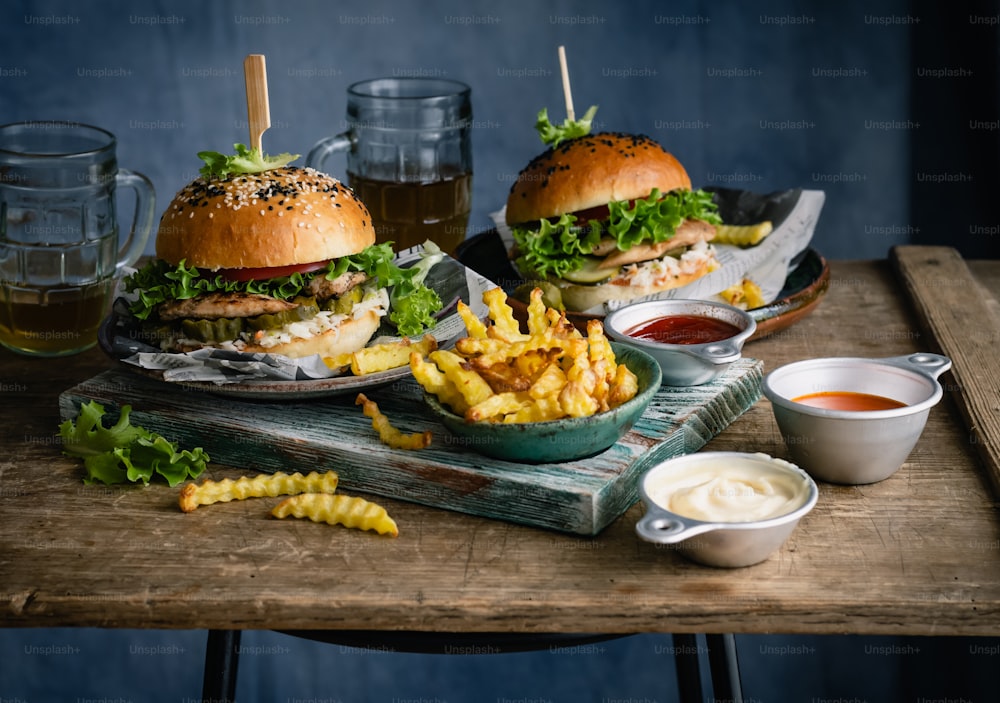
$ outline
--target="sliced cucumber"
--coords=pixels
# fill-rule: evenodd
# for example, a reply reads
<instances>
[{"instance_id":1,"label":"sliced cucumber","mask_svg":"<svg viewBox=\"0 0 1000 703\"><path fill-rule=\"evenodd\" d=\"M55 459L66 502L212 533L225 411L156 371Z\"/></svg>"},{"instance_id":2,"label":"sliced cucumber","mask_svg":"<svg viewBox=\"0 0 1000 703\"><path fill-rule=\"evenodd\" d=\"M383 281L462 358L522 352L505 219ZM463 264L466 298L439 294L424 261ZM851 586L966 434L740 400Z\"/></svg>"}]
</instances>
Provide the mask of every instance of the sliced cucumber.
<instances>
[{"instance_id":1,"label":"sliced cucumber","mask_svg":"<svg viewBox=\"0 0 1000 703\"><path fill-rule=\"evenodd\" d=\"M602 257L585 257L583 266L577 270L563 274L564 279L573 283L582 284L597 284L605 281L611 278L617 269L611 268L599 268L603 261Z\"/></svg>"}]
</instances>

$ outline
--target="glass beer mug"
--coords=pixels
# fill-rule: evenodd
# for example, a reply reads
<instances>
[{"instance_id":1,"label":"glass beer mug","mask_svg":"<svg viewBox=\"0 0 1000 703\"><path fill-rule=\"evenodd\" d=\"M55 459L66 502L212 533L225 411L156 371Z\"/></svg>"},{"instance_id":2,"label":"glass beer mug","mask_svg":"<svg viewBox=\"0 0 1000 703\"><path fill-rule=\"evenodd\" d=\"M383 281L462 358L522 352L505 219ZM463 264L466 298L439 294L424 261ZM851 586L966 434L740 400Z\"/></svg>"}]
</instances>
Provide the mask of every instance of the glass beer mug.
<instances>
[{"instance_id":1,"label":"glass beer mug","mask_svg":"<svg viewBox=\"0 0 1000 703\"><path fill-rule=\"evenodd\" d=\"M134 265L143 252L153 224L154 191L147 177L117 167L115 136L102 129L78 123L37 121L0 125L0 344L12 350L32 356L53 357L77 353L94 345L101 322L108 313L122 268ZM136 196L134 220L125 241L120 243L115 203L116 186L132 187Z\"/></svg>"},{"instance_id":2,"label":"glass beer mug","mask_svg":"<svg viewBox=\"0 0 1000 703\"><path fill-rule=\"evenodd\" d=\"M380 78L356 83L348 87L346 131L315 143L307 158L307 165L323 171L326 159L334 152L347 152L348 183L372 214L377 242L393 242L396 252L430 240L450 254L465 239L471 205L472 165L470 135L472 114L470 88L461 82L434 78Z\"/></svg>"}]
</instances>

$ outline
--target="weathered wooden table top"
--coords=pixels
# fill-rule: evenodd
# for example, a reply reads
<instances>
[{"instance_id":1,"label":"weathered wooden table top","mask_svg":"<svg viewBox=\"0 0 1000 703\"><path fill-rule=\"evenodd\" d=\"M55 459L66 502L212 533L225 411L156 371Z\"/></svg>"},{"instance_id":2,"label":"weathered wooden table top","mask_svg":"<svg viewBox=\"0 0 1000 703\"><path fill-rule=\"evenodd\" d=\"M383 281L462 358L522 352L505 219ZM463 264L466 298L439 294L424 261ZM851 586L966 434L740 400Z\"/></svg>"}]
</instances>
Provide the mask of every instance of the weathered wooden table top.
<instances>
[{"instance_id":1,"label":"weathered wooden table top","mask_svg":"<svg viewBox=\"0 0 1000 703\"><path fill-rule=\"evenodd\" d=\"M522 632L757 632L953 635L995 635L1000 629L1000 522L988 463L993 440L968 424L964 366L942 375L946 398L933 410L921 440L900 472L882 483L852 487L820 484L820 500L782 549L759 566L726 571L695 565L672 551L639 541L633 529L642 507L637 505L595 537L580 537L381 498L401 528L398 539L305 521L268 519L272 498L208 506L186 515L177 508L177 487L84 486L80 462L61 455L57 439L59 393L113 365L99 350L64 359L35 361L0 351L0 442L0 624L11 626L88 626L142 628L235 628ZM830 291L816 310L794 326L746 347L746 353L765 362L765 371L795 360L832 355L880 357L940 349L892 262L886 261L831 261ZM959 306L963 295L982 306L974 339L1000 342L1000 261L973 261L967 266L993 298L976 285L926 281ZM787 455L767 401L763 399L707 445L710 450L759 451L782 457ZM986 395L972 412L1000 414L1000 397ZM211 477L240 476L240 467L213 466Z\"/></svg>"}]
</instances>

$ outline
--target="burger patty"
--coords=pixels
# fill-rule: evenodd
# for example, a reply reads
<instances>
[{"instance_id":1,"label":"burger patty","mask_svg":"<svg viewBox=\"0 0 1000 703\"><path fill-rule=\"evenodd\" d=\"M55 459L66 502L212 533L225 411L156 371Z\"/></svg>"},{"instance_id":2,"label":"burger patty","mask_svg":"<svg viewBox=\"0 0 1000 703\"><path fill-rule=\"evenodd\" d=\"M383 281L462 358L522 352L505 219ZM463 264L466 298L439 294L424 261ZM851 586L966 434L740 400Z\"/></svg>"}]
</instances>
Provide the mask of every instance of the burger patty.
<instances>
[{"instance_id":1,"label":"burger patty","mask_svg":"<svg viewBox=\"0 0 1000 703\"><path fill-rule=\"evenodd\" d=\"M648 243L640 244L625 251L619 251L615 250L607 256L599 267L611 269L620 267L624 265L660 258L670 251L687 247L701 241L710 241L715 237L716 229L714 225L700 220L689 220L682 222L671 239L656 244Z\"/></svg>"},{"instance_id":2,"label":"burger patty","mask_svg":"<svg viewBox=\"0 0 1000 703\"><path fill-rule=\"evenodd\" d=\"M264 294L235 292L214 292L188 299L169 301L161 304L157 311L161 320L168 321L183 319L209 319L253 317L266 314L278 313L298 307L296 303L281 300Z\"/></svg>"},{"instance_id":3,"label":"burger patty","mask_svg":"<svg viewBox=\"0 0 1000 703\"><path fill-rule=\"evenodd\" d=\"M237 292L213 292L182 300L163 302L157 310L160 320L169 321L184 319L199 319L214 320L224 318L244 318L283 312L297 307L298 303L278 299L264 294ZM367 280L368 276L363 272L346 272L330 281L324 276L315 276L304 290L318 301L323 301L340 297Z\"/></svg>"},{"instance_id":4,"label":"burger patty","mask_svg":"<svg viewBox=\"0 0 1000 703\"><path fill-rule=\"evenodd\" d=\"M367 274L361 271L354 271L344 273L332 280L328 280L325 276L316 276L309 282L308 289L310 294L320 300L324 300L334 297L340 297L353 288L365 282L368 278Z\"/></svg>"},{"instance_id":5,"label":"burger patty","mask_svg":"<svg viewBox=\"0 0 1000 703\"><path fill-rule=\"evenodd\" d=\"M673 236L664 243L668 243L672 249L689 246L699 241L710 241L715 236L715 226L700 220L693 220L689 219L682 222L677 228ZM590 253L594 256L604 257L617 252L617 242L611 236L604 236Z\"/></svg>"}]
</instances>

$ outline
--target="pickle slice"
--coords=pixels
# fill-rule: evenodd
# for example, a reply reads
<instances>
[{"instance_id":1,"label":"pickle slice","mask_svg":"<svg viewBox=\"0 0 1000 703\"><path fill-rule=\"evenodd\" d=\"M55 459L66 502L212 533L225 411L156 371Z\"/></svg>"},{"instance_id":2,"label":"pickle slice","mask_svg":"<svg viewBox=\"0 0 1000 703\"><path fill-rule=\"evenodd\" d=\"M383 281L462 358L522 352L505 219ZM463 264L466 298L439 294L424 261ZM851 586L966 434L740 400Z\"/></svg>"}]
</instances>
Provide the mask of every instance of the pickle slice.
<instances>
[{"instance_id":1,"label":"pickle slice","mask_svg":"<svg viewBox=\"0 0 1000 703\"><path fill-rule=\"evenodd\" d=\"M180 333L186 338L208 344L216 344L237 339L245 331L274 330L289 324L310 319L318 314L320 307L315 298L307 297L294 298L297 307L278 312L260 315L248 318L184 319L177 322ZM170 335L171 326L153 327L147 324L142 331L145 339L155 342Z\"/></svg>"},{"instance_id":2,"label":"pickle slice","mask_svg":"<svg viewBox=\"0 0 1000 703\"><path fill-rule=\"evenodd\" d=\"M324 309L331 311L337 314L349 314L353 308L355 304L361 301L363 294L360 286L355 286L348 291L343 295L339 297L329 299L324 305Z\"/></svg>"},{"instance_id":3,"label":"pickle slice","mask_svg":"<svg viewBox=\"0 0 1000 703\"><path fill-rule=\"evenodd\" d=\"M595 257L585 257L583 266L579 269L574 271L563 273L562 278L573 283L582 284L595 284L603 282L611 278L617 269L600 268L603 259Z\"/></svg>"},{"instance_id":4,"label":"pickle slice","mask_svg":"<svg viewBox=\"0 0 1000 703\"><path fill-rule=\"evenodd\" d=\"M310 319L319 312L319 308L314 299L304 299L306 302L286 311L266 314L246 319L247 327L254 330L260 330L277 329L289 323Z\"/></svg>"},{"instance_id":5,"label":"pickle slice","mask_svg":"<svg viewBox=\"0 0 1000 703\"><path fill-rule=\"evenodd\" d=\"M214 320L200 319L181 319L181 328L183 335L187 338L210 344L214 344L237 339L243 328L243 320L239 318L219 318Z\"/></svg>"}]
</instances>

